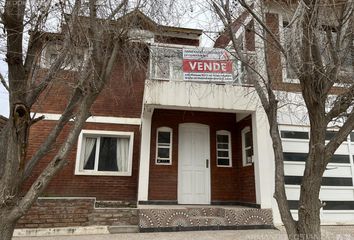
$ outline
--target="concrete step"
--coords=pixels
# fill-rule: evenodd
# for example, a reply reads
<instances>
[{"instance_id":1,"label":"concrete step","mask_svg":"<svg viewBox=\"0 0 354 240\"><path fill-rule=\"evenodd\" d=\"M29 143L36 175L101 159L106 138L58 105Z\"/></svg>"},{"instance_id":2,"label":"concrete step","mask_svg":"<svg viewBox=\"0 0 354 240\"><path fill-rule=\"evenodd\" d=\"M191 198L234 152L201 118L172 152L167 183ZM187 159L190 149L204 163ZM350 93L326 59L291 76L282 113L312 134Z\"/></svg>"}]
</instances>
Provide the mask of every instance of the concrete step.
<instances>
[{"instance_id":1,"label":"concrete step","mask_svg":"<svg viewBox=\"0 0 354 240\"><path fill-rule=\"evenodd\" d=\"M136 225L121 225L119 226L108 226L108 230L111 234L126 233L135 233L139 232L139 227Z\"/></svg>"}]
</instances>

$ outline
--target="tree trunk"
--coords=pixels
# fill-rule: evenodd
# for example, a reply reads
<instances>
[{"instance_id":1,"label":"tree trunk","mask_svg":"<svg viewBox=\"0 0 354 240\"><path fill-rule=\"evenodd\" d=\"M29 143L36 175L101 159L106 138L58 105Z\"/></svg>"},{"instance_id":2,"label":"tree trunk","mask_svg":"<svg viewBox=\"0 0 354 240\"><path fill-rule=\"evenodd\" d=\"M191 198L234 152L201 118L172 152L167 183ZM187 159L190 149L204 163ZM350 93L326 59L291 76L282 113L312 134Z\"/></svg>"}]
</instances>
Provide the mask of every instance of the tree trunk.
<instances>
[{"instance_id":1,"label":"tree trunk","mask_svg":"<svg viewBox=\"0 0 354 240\"><path fill-rule=\"evenodd\" d=\"M11 240L12 238L16 223L16 221L11 221L8 219L9 213L9 211L1 209L0 212L0 240Z\"/></svg>"},{"instance_id":2,"label":"tree trunk","mask_svg":"<svg viewBox=\"0 0 354 240\"><path fill-rule=\"evenodd\" d=\"M321 169L317 169L318 170L313 171L309 171L307 174L305 170L304 179L301 186L301 191L298 210L299 219L298 222L298 228L299 240L321 240L320 217L320 210L322 206L321 202L319 199L319 194L321 186L322 177L322 173ZM308 157L308 162L312 158L318 160L322 160L320 152L317 154L315 153ZM320 164L313 164L318 166L318 168Z\"/></svg>"}]
</instances>

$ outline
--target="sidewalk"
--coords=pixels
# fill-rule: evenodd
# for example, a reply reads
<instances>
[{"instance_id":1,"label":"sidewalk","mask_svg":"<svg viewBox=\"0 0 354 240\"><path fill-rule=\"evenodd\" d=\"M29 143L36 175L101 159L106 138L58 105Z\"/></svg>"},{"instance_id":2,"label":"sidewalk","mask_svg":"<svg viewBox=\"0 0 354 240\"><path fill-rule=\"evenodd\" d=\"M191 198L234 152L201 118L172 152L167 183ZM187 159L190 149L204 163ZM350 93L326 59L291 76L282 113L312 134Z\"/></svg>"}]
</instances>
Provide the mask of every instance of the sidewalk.
<instances>
[{"instance_id":1,"label":"sidewalk","mask_svg":"<svg viewBox=\"0 0 354 240\"><path fill-rule=\"evenodd\" d=\"M44 237L15 237L14 240L84 240L88 239L93 240L112 240L116 239L123 240L179 240L230 240L286 240L286 235L285 231L282 227L280 230L244 230L222 231L201 231L179 232L157 233L141 233L119 234L95 235L58 236ZM322 228L323 240L354 240L354 226L326 226Z\"/></svg>"}]
</instances>

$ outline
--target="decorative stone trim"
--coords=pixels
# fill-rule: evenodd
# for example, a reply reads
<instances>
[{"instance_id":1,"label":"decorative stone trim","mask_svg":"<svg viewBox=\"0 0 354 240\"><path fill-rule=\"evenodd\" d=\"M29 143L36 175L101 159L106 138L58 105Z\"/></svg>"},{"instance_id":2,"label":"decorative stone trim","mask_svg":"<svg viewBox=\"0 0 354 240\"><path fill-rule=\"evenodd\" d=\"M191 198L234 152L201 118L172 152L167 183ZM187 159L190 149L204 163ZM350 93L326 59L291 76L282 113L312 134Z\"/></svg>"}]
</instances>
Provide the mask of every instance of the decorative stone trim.
<instances>
[{"instance_id":1,"label":"decorative stone trim","mask_svg":"<svg viewBox=\"0 0 354 240\"><path fill-rule=\"evenodd\" d=\"M209 208L193 208L171 209L139 209L139 226L141 231L155 231L162 230L160 231L187 230L211 230L215 228L220 229L238 229L241 227L252 228L253 225L256 228L269 228L273 226L272 209L240 208L231 208L211 207Z\"/></svg>"}]
</instances>

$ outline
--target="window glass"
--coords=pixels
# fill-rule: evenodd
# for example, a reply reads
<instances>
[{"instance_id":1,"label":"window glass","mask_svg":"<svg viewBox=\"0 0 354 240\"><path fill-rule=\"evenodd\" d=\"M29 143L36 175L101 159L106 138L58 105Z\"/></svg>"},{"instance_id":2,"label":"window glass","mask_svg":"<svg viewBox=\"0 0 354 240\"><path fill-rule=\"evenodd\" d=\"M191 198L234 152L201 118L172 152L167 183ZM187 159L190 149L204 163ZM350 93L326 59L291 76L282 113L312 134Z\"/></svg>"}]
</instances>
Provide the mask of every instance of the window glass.
<instances>
[{"instance_id":1,"label":"window glass","mask_svg":"<svg viewBox=\"0 0 354 240\"><path fill-rule=\"evenodd\" d=\"M284 44L285 50L288 54L288 52L290 48L290 43L293 41L291 35L291 30L288 26L288 23L284 23L283 26L284 26L283 30L284 36ZM296 79L298 78L294 70L292 68L290 63L289 65L289 61L291 61L291 56L288 56L288 61L286 64L286 77L290 79Z\"/></svg>"},{"instance_id":2,"label":"window glass","mask_svg":"<svg viewBox=\"0 0 354 240\"><path fill-rule=\"evenodd\" d=\"M83 169L88 170L93 170L94 168L95 161L96 145L96 138L91 138L87 137L85 143L84 161L84 165Z\"/></svg>"},{"instance_id":3,"label":"window glass","mask_svg":"<svg viewBox=\"0 0 354 240\"><path fill-rule=\"evenodd\" d=\"M98 171L118 171L117 158L117 139L115 138L102 137L101 140L100 144L99 159Z\"/></svg>"},{"instance_id":4,"label":"window glass","mask_svg":"<svg viewBox=\"0 0 354 240\"><path fill-rule=\"evenodd\" d=\"M281 131L281 138L285 138L298 139L309 139L309 135L308 132L292 131Z\"/></svg>"},{"instance_id":5,"label":"window glass","mask_svg":"<svg viewBox=\"0 0 354 240\"><path fill-rule=\"evenodd\" d=\"M182 61L182 49L166 48L151 48L152 52L151 53L151 67L152 79L171 80L183 80Z\"/></svg>"},{"instance_id":6,"label":"window glass","mask_svg":"<svg viewBox=\"0 0 354 240\"><path fill-rule=\"evenodd\" d=\"M169 148L158 148L158 158L169 158Z\"/></svg>"},{"instance_id":7,"label":"window glass","mask_svg":"<svg viewBox=\"0 0 354 240\"><path fill-rule=\"evenodd\" d=\"M120 173L127 173L129 169L129 160L131 156L129 148L130 148L130 136L118 136L114 137L108 136L87 136L83 135L83 143L79 171L101 172Z\"/></svg>"},{"instance_id":8,"label":"window glass","mask_svg":"<svg viewBox=\"0 0 354 240\"><path fill-rule=\"evenodd\" d=\"M242 152L243 166L247 166L252 164L253 160L252 161L253 153L253 146L252 133L250 129L250 127L246 127L241 131L242 139Z\"/></svg>"},{"instance_id":9,"label":"window glass","mask_svg":"<svg viewBox=\"0 0 354 240\"><path fill-rule=\"evenodd\" d=\"M165 145L163 144L169 145L170 143L170 134L171 136L170 132L165 132L159 131L158 134L158 143L161 145Z\"/></svg>"},{"instance_id":10,"label":"window glass","mask_svg":"<svg viewBox=\"0 0 354 240\"><path fill-rule=\"evenodd\" d=\"M162 164L167 165L171 164L171 160L172 134L172 128L162 127L157 129L157 140L156 144L157 148L156 164Z\"/></svg>"},{"instance_id":11,"label":"window glass","mask_svg":"<svg viewBox=\"0 0 354 240\"><path fill-rule=\"evenodd\" d=\"M216 143L217 151L217 166L224 166L228 167L231 166L231 136L230 132L222 130L217 132L216 137L217 145Z\"/></svg>"},{"instance_id":12,"label":"window glass","mask_svg":"<svg viewBox=\"0 0 354 240\"><path fill-rule=\"evenodd\" d=\"M252 145L252 136L250 131L249 131L245 133L245 141L246 147L251 147Z\"/></svg>"},{"instance_id":13,"label":"window glass","mask_svg":"<svg viewBox=\"0 0 354 240\"><path fill-rule=\"evenodd\" d=\"M320 49L320 53L322 57L323 63L324 65L332 66L333 62L331 54L330 40L335 46L337 37L337 33L336 29L329 26L322 26L322 30L317 31L318 35L317 38L319 42ZM353 70L353 62L354 50L353 43L351 40L352 44L346 48L339 51L339 55L342 55L341 74L352 74ZM291 35L291 28L289 27L287 22L283 22L284 43L285 51L289 52L290 45L293 41L293 37ZM287 61L286 72L287 78L292 79L297 79L298 77L295 72ZM288 54L288 61L293 61L291 54ZM327 36L327 31L330 31L331 40ZM352 38L352 36L347 35L346 38Z\"/></svg>"}]
</instances>

